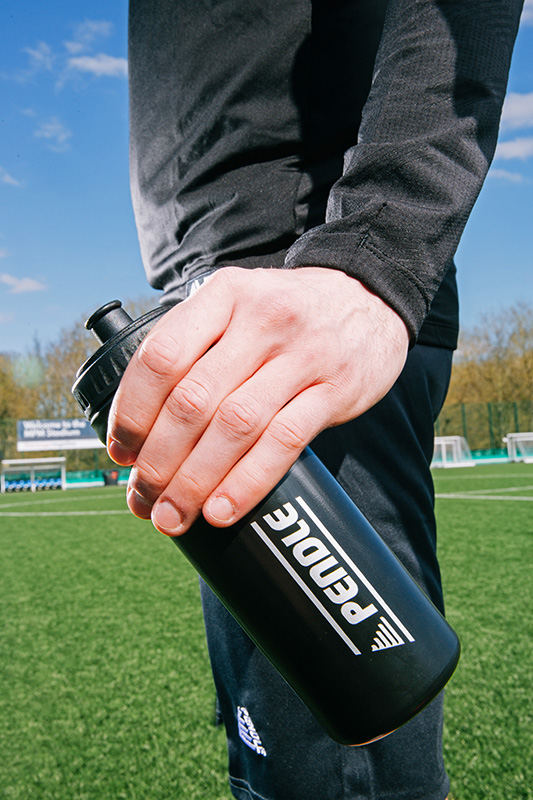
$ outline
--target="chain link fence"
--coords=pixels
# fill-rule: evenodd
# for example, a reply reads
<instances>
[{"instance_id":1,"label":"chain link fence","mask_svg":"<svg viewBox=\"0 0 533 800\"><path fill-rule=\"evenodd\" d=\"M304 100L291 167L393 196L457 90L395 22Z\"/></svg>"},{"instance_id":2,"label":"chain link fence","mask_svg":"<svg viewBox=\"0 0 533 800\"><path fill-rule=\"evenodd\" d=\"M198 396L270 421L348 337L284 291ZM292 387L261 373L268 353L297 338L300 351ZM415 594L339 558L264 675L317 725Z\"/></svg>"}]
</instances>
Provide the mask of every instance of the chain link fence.
<instances>
[{"instance_id":1,"label":"chain link fence","mask_svg":"<svg viewBox=\"0 0 533 800\"><path fill-rule=\"evenodd\" d=\"M464 437L473 453L481 451L491 455L505 455L507 451L503 438L509 433L528 432L533 431L533 401L523 400L512 402L500 402L449 404L444 406L435 426L435 432L437 436L447 436L456 435Z\"/></svg>"},{"instance_id":2,"label":"chain link fence","mask_svg":"<svg viewBox=\"0 0 533 800\"><path fill-rule=\"evenodd\" d=\"M522 400L513 402L499 402L452 404L445 404L435 426L436 436L464 436L472 452L482 451L494 455L506 454L506 447L503 439L508 433L533 431L533 401ZM83 470L105 470L115 467L104 449L67 451L61 454L67 456L67 471L72 472ZM17 442L16 421L12 419L0 419L0 459L21 457L16 448ZM44 452L32 454L36 457L50 455Z\"/></svg>"}]
</instances>

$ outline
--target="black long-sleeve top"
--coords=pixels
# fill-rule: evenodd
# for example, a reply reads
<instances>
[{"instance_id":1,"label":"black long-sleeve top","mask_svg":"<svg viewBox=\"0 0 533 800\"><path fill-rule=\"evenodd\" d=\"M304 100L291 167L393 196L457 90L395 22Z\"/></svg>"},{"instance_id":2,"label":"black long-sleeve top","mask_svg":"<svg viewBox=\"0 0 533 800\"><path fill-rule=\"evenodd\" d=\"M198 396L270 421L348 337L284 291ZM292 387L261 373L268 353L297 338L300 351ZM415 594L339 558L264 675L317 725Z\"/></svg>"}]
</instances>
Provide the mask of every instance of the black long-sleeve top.
<instances>
[{"instance_id":1,"label":"black long-sleeve top","mask_svg":"<svg viewBox=\"0 0 533 800\"><path fill-rule=\"evenodd\" d=\"M457 334L457 304L453 257L470 212L481 187L493 155L522 0L153 0L130 0L130 86L132 195L145 268L153 286L164 290L163 303L183 297L185 281L213 265L296 267L310 265L340 269L360 280L392 306L407 323L412 339L453 348Z\"/></svg>"}]
</instances>

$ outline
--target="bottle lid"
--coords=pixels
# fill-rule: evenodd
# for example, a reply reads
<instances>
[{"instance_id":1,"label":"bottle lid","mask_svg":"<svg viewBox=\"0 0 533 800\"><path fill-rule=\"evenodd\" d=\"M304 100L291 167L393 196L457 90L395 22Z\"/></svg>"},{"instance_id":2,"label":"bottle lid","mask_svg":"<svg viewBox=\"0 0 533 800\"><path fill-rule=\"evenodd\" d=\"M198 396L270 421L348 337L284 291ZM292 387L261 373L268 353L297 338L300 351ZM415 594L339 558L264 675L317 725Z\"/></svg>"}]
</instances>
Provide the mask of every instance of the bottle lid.
<instances>
[{"instance_id":1,"label":"bottle lid","mask_svg":"<svg viewBox=\"0 0 533 800\"><path fill-rule=\"evenodd\" d=\"M139 345L156 322L171 306L162 306L152 310L134 321L122 307L121 301L115 300L106 304L93 313L85 324L86 328L92 331L101 344L100 348L86 360L76 373L76 380L72 388L73 395L102 442L106 442L107 417L113 397L128 364Z\"/></svg>"}]
</instances>

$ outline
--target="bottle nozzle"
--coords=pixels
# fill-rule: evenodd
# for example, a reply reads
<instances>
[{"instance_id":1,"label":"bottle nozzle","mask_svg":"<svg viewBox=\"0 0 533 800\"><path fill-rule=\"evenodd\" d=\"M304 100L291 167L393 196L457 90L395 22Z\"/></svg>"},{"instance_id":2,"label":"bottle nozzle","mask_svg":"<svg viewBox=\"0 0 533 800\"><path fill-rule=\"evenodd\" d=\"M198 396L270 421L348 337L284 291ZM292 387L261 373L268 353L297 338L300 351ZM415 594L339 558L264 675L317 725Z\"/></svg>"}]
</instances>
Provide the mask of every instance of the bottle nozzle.
<instances>
[{"instance_id":1,"label":"bottle nozzle","mask_svg":"<svg viewBox=\"0 0 533 800\"><path fill-rule=\"evenodd\" d=\"M86 330L91 330L100 343L103 344L133 321L129 315L122 307L121 301L115 300L104 305L92 314L85 324Z\"/></svg>"}]
</instances>

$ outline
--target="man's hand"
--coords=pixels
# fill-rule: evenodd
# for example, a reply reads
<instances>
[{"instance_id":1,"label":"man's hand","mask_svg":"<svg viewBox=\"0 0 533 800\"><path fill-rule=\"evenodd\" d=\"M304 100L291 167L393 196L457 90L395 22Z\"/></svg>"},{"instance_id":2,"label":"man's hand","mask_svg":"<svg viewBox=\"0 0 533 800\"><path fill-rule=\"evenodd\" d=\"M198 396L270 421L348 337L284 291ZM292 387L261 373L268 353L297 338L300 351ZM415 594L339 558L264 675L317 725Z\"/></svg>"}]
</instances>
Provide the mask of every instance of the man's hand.
<instances>
[{"instance_id":1,"label":"man's hand","mask_svg":"<svg viewBox=\"0 0 533 800\"><path fill-rule=\"evenodd\" d=\"M109 417L108 452L118 464L133 465L128 488L128 507L137 516L151 519L158 530L169 535L183 534L202 512L210 525L225 526L235 522L257 504L285 474L307 444L322 430L355 418L377 403L390 389L403 368L408 348L408 332L403 322L389 306L358 282L341 271L311 267L288 271L226 267L218 271L194 295L165 314L142 343L123 376Z\"/></svg>"}]
</instances>

